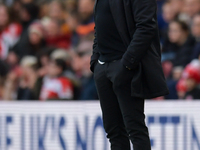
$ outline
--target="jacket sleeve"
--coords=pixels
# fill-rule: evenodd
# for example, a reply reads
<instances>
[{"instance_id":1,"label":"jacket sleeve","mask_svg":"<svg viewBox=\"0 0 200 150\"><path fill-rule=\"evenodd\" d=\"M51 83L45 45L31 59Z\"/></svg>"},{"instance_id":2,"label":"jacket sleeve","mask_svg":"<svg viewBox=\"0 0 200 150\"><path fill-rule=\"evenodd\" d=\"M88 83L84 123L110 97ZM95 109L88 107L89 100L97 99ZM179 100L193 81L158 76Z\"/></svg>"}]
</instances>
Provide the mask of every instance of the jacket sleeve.
<instances>
[{"instance_id":1,"label":"jacket sleeve","mask_svg":"<svg viewBox=\"0 0 200 150\"><path fill-rule=\"evenodd\" d=\"M95 31L94 36L93 52L93 53L91 57L90 65L90 69L93 73L94 69L94 67L97 61L98 61L99 55L97 48L98 47L97 44L98 46L97 41L96 29L94 28Z\"/></svg>"},{"instance_id":2,"label":"jacket sleeve","mask_svg":"<svg viewBox=\"0 0 200 150\"><path fill-rule=\"evenodd\" d=\"M127 50L123 56L122 61L123 64L131 69L133 69L138 65L142 58L146 53L148 49L149 49L154 38L157 33L157 18L156 14L157 10L157 5L155 0L130 0L131 2L133 15L135 23L135 31L131 41L127 49Z\"/></svg>"}]
</instances>

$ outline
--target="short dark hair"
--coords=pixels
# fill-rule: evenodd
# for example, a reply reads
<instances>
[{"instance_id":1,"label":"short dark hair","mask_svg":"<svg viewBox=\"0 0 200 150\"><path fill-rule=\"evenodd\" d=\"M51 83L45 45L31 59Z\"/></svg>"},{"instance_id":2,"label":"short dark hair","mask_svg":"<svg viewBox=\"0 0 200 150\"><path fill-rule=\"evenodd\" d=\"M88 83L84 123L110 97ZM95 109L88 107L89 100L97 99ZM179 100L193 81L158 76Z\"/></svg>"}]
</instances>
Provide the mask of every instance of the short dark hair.
<instances>
[{"instance_id":1,"label":"short dark hair","mask_svg":"<svg viewBox=\"0 0 200 150\"><path fill-rule=\"evenodd\" d=\"M39 14L39 6L34 3L35 2L32 2L28 3L22 4L22 8L25 9L30 16L32 20L35 19L37 19Z\"/></svg>"},{"instance_id":2,"label":"short dark hair","mask_svg":"<svg viewBox=\"0 0 200 150\"><path fill-rule=\"evenodd\" d=\"M182 30L186 32L189 32L189 28L188 24L184 21L180 20L176 19L178 20L171 21L176 23L180 26L181 30Z\"/></svg>"},{"instance_id":3,"label":"short dark hair","mask_svg":"<svg viewBox=\"0 0 200 150\"><path fill-rule=\"evenodd\" d=\"M52 60L56 65L57 66L61 68L63 72L64 71L66 70L66 62L62 59L55 59L53 60Z\"/></svg>"}]
</instances>

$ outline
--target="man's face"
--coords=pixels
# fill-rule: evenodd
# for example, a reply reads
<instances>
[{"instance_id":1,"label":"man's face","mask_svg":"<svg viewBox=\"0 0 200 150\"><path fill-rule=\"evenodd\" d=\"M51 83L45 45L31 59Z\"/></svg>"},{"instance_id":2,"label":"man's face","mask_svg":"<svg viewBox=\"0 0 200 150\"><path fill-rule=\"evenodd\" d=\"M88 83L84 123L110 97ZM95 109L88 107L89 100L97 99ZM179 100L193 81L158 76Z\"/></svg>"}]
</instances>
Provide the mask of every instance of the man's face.
<instances>
[{"instance_id":1,"label":"man's face","mask_svg":"<svg viewBox=\"0 0 200 150\"><path fill-rule=\"evenodd\" d=\"M182 10L183 4L184 1L182 0L171 0L170 2L172 7L176 14L180 12Z\"/></svg>"},{"instance_id":2,"label":"man's face","mask_svg":"<svg viewBox=\"0 0 200 150\"><path fill-rule=\"evenodd\" d=\"M29 21L31 17L30 16L28 12L23 8L22 9L21 8L19 13L21 21L25 22Z\"/></svg>"},{"instance_id":3,"label":"man's face","mask_svg":"<svg viewBox=\"0 0 200 150\"><path fill-rule=\"evenodd\" d=\"M169 22L174 19L176 14L171 4L169 3L168 3L164 5L162 9L163 11L163 17L166 22Z\"/></svg>"},{"instance_id":4,"label":"man's face","mask_svg":"<svg viewBox=\"0 0 200 150\"><path fill-rule=\"evenodd\" d=\"M94 2L93 0L79 0L78 3L78 11L82 20L84 20L89 19L87 18L91 16L93 12Z\"/></svg>"},{"instance_id":5,"label":"man's face","mask_svg":"<svg viewBox=\"0 0 200 150\"><path fill-rule=\"evenodd\" d=\"M174 22L172 22L171 24L170 22L168 34L170 42L174 43L178 43L180 39L184 36L185 36L183 31L181 29L178 23Z\"/></svg>"},{"instance_id":6,"label":"man's face","mask_svg":"<svg viewBox=\"0 0 200 150\"><path fill-rule=\"evenodd\" d=\"M41 36L34 32L33 32L29 33L30 44L31 43L32 45L36 45L40 44L41 40L42 40Z\"/></svg>"},{"instance_id":7,"label":"man's face","mask_svg":"<svg viewBox=\"0 0 200 150\"><path fill-rule=\"evenodd\" d=\"M48 69L47 73L48 72L47 74L51 77L54 78L52 77L57 77L58 75L62 73L62 69L58 66L54 63L56 62L53 62L53 61L49 63L48 67L47 71Z\"/></svg>"},{"instance_id":8,"label":"man's face","mask_svg":"<svg viewBox=\"0 0 200 150\"><path fill-rule=\"evenodd\" d=\"M64 18L62 18L63 16L63 11L59 3L57 2L53 2L50 4L49 15L51 18L59 21L60 20Z\"/></svg>"},{"instance_id":9,"label":"man's face","mask_svg":"<svg viewBox=\"0 0 200 150\"><path fill-rule=\"evenodd\" d=\"M200 15L198 15L193 18L192 27L192 33L194 37L199 38L200 36Z\"/></svg>"},{"instance_id":10,"label":"man's face","mask_svg":"<svg viewBox=\"0 0 200 150\"><path fill-rule=\"evenodd\" d=\"M21 76L23 76L25 78L31 77L29 76L35 71L29 66L22 66L24 65L21 66L22 72Z\"/></svg>"},{"instance_id":11,"label":"man's face","mask_svg":"<svg viewBox=\"0 0 200 150\"><path fill-rule=\"evenodd\" d=\"M185 0L184 4L185 10L186 13L191 17L192 17L200 11L200 0Z\"/></svg>"},{"instance_id":12,"label":"man's face","mask_svg":"<svg viewBox=\"0 0 200 150\"><path fill-rule=\"evenodd\" d=\"M52 20L46 25L45 26L45 30L48 37L57 37L55 36L59 35L60 30L59 25L55 22L57 21Z\"/></svg>"}]
</instances>

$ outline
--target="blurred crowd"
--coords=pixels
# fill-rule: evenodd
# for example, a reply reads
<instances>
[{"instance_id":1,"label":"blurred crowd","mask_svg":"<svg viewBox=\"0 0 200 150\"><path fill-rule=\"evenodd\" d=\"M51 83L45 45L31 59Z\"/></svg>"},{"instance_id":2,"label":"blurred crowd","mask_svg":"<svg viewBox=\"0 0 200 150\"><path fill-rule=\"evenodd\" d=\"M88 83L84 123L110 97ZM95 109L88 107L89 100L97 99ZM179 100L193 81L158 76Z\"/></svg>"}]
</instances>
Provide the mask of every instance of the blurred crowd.
<instances>
[{"instance_id":1,"label":"blurred crowd","mask_svg":"<svg viewBox=\"0 0 200 150\"><path fill-rule=\"evenodd\" d=\"M163 1L159 0L161 1L157 1L158 5L158 24L160 32L160 36L162 48L162 64L165 76L167 80L167 84L170 91L169 95L160 99L186 99L190 100L195 99L200 99L200 0L173 0Z\"/></svg>"},{"instance_id":2,"label":"blurred crowd","mask_svg":"<svg viewBox=\"0 0 200 150\"><path fill-rule=\"evenodd\" d=\"M39 100L43 101L50 100L93 100L98 98L92 73L90 70L90 58L92 51L94 28L93 8L95 0L23 0L22 0L2 0L0 4L0 100Z\"/></svg>"},{"instance_id":3,"label":"blurred crowd","mask_svg":"<svg viewBox=\"0 0 200 150\"><path fill-rule=\"evenodd\" d=\"M92 53L92 49L94 34L94 28L93 7L96 0L0 0L0 100L39 100L43 101L50 100L93 100L98 99L92 72L90 70L90 57ZM157 0L158 8L158 24L160 32L161 45L162 49L162 64L164 72L170 92L169 96L157 98L158 99L200 99L200 0Z\"/></svg>"}]
</instances>

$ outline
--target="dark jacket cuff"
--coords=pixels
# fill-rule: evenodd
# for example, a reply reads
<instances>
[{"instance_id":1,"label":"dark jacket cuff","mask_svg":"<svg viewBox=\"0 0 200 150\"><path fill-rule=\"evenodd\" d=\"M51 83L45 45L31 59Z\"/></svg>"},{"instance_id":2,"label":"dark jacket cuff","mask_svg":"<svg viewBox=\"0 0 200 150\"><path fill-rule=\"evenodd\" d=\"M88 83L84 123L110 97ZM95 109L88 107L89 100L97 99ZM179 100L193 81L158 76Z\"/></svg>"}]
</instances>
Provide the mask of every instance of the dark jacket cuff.
<instances>
[{"instance_id":1,"label":"dark jacket cuff","mask_svg":"<svg viewBox=\"0 0 200 150\"><path fill-rule=\"evenodd\" d=\"M133 69L137 67L139 63L137 62L135 58L128 53L126 52L122 58L122 64L126 67L131 68L129 69Z\"/></svg>"}]
</instances>

